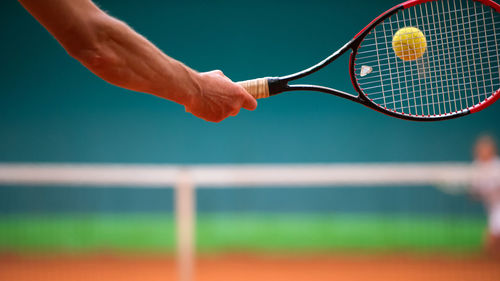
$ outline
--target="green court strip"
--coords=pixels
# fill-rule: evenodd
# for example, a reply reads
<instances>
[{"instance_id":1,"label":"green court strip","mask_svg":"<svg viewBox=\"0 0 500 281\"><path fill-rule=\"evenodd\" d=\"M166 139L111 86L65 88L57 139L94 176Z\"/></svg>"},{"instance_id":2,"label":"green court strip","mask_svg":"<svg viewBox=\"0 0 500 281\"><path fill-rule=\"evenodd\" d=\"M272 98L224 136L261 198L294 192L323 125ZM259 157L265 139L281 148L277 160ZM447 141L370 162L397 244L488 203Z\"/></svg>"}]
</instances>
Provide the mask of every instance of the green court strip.
<instances>
[{"instance_id":1,"label":"green court strip","mask_svg":"<svg viewBox=\"0 0 500 281\"><path fill-rule=\"evenodd\" d=\"M468 253L480 251L485 224L484 218L439 216L393 215L335 215L275 214L199 214L197 220L197 250L204 253L231 252L309 252L364 251L445 252ZM0 251L29 252L85 252L96 251L158 253L172 253L175 248L175 225L171 214L158 215L120 214L118 215L62 215L40 216L16 215L0 216Z\"/></svg>"}]
</instances>

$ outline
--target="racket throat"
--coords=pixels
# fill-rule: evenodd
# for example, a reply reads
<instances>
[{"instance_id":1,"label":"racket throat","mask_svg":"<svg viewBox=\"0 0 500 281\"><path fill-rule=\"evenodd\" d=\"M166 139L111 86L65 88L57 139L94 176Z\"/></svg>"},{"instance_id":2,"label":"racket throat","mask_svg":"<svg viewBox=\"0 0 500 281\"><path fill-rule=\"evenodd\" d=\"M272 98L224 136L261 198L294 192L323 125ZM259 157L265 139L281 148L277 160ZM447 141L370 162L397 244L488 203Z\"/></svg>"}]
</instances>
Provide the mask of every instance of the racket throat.
<instances>
[{"instance_id":1,"label":"racket throat","mask_svg":"<svg viewBox=\"0 0 500 281\"><path fill-rule=\"evenodd\" d=\"M279 94L285 92L289 88L287 80L281 79L277 77L270 77L268 78L267 78L269 90L269 96L271 96Z\"/></svg>"}]
</instances>

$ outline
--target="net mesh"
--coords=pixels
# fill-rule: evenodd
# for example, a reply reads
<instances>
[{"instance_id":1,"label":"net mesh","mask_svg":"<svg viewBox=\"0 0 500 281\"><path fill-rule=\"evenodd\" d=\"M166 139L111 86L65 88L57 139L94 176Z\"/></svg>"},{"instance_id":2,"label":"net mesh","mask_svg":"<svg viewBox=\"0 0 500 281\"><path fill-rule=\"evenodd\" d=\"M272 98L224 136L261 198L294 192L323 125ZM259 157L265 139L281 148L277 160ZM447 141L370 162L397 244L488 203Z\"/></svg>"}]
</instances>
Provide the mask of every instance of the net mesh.
<instances>
[{"instance_id":1,"label":"net mesh","mask_svg":"<svg viewBox=\"0 0 500 281\"><path fill-rule=\"evenodd\" d=\"M399 11L378 24L363 40L357 52L354 70L357 83L368 98L381 107L404 115L421 116L439 116L453 114L473 107L483 102L494 94L500 91L500 60L498 47L500 38L500 14L490 7L471 0L444 0L424 3Z\"/></svg>"}]
</instances>

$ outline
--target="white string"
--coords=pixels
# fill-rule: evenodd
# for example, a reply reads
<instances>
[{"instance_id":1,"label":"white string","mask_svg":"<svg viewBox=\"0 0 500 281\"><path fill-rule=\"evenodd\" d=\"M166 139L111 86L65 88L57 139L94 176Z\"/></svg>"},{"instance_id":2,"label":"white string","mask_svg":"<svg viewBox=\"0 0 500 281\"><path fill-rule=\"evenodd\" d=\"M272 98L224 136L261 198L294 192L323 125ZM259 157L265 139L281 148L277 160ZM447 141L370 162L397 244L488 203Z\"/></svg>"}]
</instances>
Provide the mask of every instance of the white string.
<instances>
[{"instance_id":1,"label":"white string","mask_svg":"<svg viewBox=\"0 0 500 281\"><path fill-rule=\"evenodd\" d=\"M489 64L490 66L491 64L490 56L489 55L485 57L490 61ZM455 90L455 86L452 85L452 89ZM485 85L486 81L484 81L483 83L483 87ZM484 69L482 69L482 72L484 76ZM491 79L491 76L492 78L491 72L489 74ZM451 54L448 54L448 58L449 56ZM483 60L483 58L480 59ZM451 18L450 21L451 23ZM444 7L444 4L443 5ZM482 55L481 56L482 58Z\"/></svg>"},{"instance_id":2,"label":"white string","mask_svg":"<svg viewBox=\"0 0 500 281\"><path fill-rule=\"evenodd\" d=\"M383 91L383 87L382 89L382 94L384 99L383 104L384 102L384 107L386 106L385 95ZM377 54L377 56L378 60L380 56L379 57L378 46L376 46ZM380 75L381 85L383 85L382 81L382 77L380 74L379 77ZM376 35L377 34L374 34L375 42L377 42L376 37L377 39ZM378 64L380 64L380 61L378 61Z\"/></svg>"},{"instance_id":3,"label":"white string","mask_svg":"<svg viewBox=\"0 0 500 281\"><path fill-rule=\"evenodd\" d=\"M371 58L375 58L377 57L375 53L374 55L365 56L363 57L357 58L357 60L363 60ZM492 40L483 40L483 41L479 43L479 45L484 44L486 45L487 43L497 41L494 39L490 39ZM411 51L420 50L424 48L414 48L412 49L406 49L404 50ZM430 56L427 56L427 58L433 59L437 57L441 57L442 56L438 54L438 55L434 57ZM371 63L379 61L377 60L379 59L371 61L363 62L366 63ZM481 37L483 36L478 36L477 39L483 38L487 38L487 36ZM463 46L471 47L473 45L465 44ZM383 48L388 50L393 50L392 46L391 48ZM432 43L436 41L427 41L428 43ZM406 57L409 55L402 55L402 57ZM399 57L394 52L393 55ZM459 47L453 47L455 49ZM457 40L457 42L461 42L459 41ZM385 59L380 59L383 60ZM407 61L410 62L412 61Z\"/></svg>"},{"instance_id":4,"label":"white string","mask_svg":"<svg viewBox=\"0 0 500 281\"><path fill-rule=\"evenodd\" d=\"M374 84L378 83L380 81L374 80L373 81L363 82L363 85ZM451 77L451 79L455 79L453 77L453 73L448 73L443 76L442 77L442 78L446 78ZM438 73L437 70L432 71L428 70L427 73L430 74L434 74ZM382 82L393 81L389 78L384 78L386 79L382 79ZM457 74L465 74L465 72L460 71L456 71ZM370 89L370 87L365 87L362 89ZM386 71L387 70L383 70L380 74L383 74L381 73ZM491 70L487 70L490 72L491 74ZM372 76L371 79L374 79ZM467 74L468 72L470 76L470 74L468 71Z\"/></svg>"},{"instance_id":5,"label":"white string","mask_svg":"<svg viewBox=\"0 0 500 281\"><path fill-rule=\"evenodd\" d=\"M441 106L440 97L441 96L437 95L438 109L438 113L441 114ZM432 22L434 26L435 29L434 15L432 5L431 8ZM435 82L435 86L437 90L438 88L438 81L436 78ZM436 33L433 33L436 40L437 42L437 37ZM428 14L426 10L426 15L428 18ZM429 46L434 46L434 44L432 44ZM440 67L440 62L439 64L439 69ZM435 64L435 61L432 62ZM432 48L430 49L435 49L433 48ZM430 6L432 3L431 1L431 3Z\"/></svg>"},{"instance_id":6,"label":"white string","mask_svg":"<svg viewBox=\"0 0 500 281\"><path fill-rule=\"evenodd\" d=\"M425 67L423 63L423 60L417 60L416 66L417 76L419 81L418 82L418 92L422 92L422 84L427 84L421 82L422 76L425 80L425 76L426 75L421 75L421 73L425 72ZM412 84L412 88L414 93L413 96L414 96L415 114L418 114L417 99L417 98L415 94L415 87L413 82ZM424 114L424 109L422 96L420 96L420 102L421 114ZM417 9L413 9L415 14L415 19L418 19L417 13ZM408 10L408 16L411 20L411 10ZM418 20L415 20L415 25L418 25ZM410 66L410 70L414 68Z\"/></svg>"},{"instance_id":7,"label":"white string","mask_svg":"<svg viewBox=\"0 0 500 281\"><path fill-rule=\"evenodd\" d=\"M484 67L481 67L481 73L483 78L485 77L484 72ZM481 62L483 61L482 56L480 51L479 55L479 59ZM479 34L479 28L477 23L476 26L476 33ZM486 88L486 85L483 79L483 88ZM476 12L476 5L474 5L474 12ZM479 48L481 47L479 43L477 45L478 49ZM480 22L479 21L476 15L475 17L478 22ZM488 94L484 93L486 99L487 96L487 95ZM484 16L483 19L484 21ZM477 75L476 78L477 80ZM471 39L472 41L472 38ZM479 88L479 85L478 86Z\"/></svg>"},{"instance_id":8,"label":"white string","mask_svg":"<svg viewBox=\"0 0 500 281\"><path fill-rule=\"evenodd\" d=\"M395 55L393 56L388 57L390 58L381 59L381 61L387 60L389 62L387 63L381 63L378 67L388 66L389 68L394 65L394 64L389 61L393 58L399 58L399 57ZM357 60L357 64L370 65L377 62L379 60L365 61L361 60L363 59L359 59ZM424 58L428 59L432 59L435 61L439 60L443 61L445 61L441 59L442 55L439 55L434 57L432 56L427 56ZM485 50L487 51L480 52L476 52L472 51L471 53L478 54L488 54L492 51L490 50ZM366 77L360 77L359 80L369 79L374 77L370 77L364 76ZM457 64L451 62L447 64L444 65L448 66L452 66L454 65L456 66ZM498 56L495 55L491 55L493 56L487 56L484 58L488 57L493 58ZM458 56L456 57L467 58L467 56L463 55L462 56ZM406 62L410 64L416 62L414 61L408 61ZM489 41L484 41L487 42L496 42L493 40L487 40Z\"/></svg>"},{"instance_id":9,"label":"white string","mask_svg":"<svg viewBox=\"0 0 500 281\"><path fill-rule=\"evenodd\" d=\"M452 62L446 65L447 66L451 68L454 67L453 70L454 73L463 74L466 72L457 70L462 64L460 63L456 63ZM362 77L357 80L359 80L364 84L370 84L375 82L377 81L365 81L370 79L374 79L373 75L372 77ZM392 68L393 64L381 64L380 67L386 66L390 66L385 69L382 69L378 71L382 73L389 71ZM428 67L426 72L429 73L437 73L438 69L439 68L431 67L433 68ZM488 55L482 59L486 58L488 59L493 58L497 58L497 56L495 55ZM465 56L457 56L457 58L468 58ZM390 81L390 79L383 79L383 81ZM445 76L454 74L452 73L448 73L450 74L445 74ZM486 70L490 71L490 67ZM421 59L419 60L423 60L425 59ZM376 70L374 70L374 74ZM469 73L468 70L467 73Z\"/></svg>"},{"instance_id":10,"label":"white string","mask_svg":"<svg viewBox=\"0 0 500 281\"><path fill-rule=\"evenodd\" d=\"M393 41L395 42L399 42L403 41L404 42L408 42L409 40L413 40L418 39L423 37L415 37L411 38L398 40ZM366 51L358 52L357 54L373 53L376 50L368 50ZM379 47L379 50L392 49L394 49L392 45L389 46L385 45L383 49ZM440 42L440 40L426 40L425 42L429 43ZM443 32L439 34L441 34L445 35L450 34L455 34L455 32L451 31L453 32ZM485 38L489 37L487 35L483 36L476 35L475 38ZM362 45L362 47L366 47L375 46L375 44L365 44L367 45ZM425 48L419 47L412 49L407 49L410 50L421 50ZM460 34L457 34L457 36L452 38L460 38ZM495 29L489 29L491 30L486 30L488 31L492 31ZM473 35L475 33L473 33L469 35ZM425 40L425 35L424 38Z\"/></svg>"},{"instance_id":11,"label":"white string","mask_svg":"<svg viewBox=\"0 0 500 281\"><path fill-rule=\"evenodd\" d=\"M425 30L432 31L441 31L438 29L427 29ZM428 26L432 25L429 23L425 23L421 25L424 26ZM379 24L382 25L389 25L389 23L383 22ZM379 31L375 30L371 32L373 33L377 33L376 32L380 33L383 31ZM479 15L485 15L489 13L477 13L478 16ZM404 34L409 34L418 33L418 31L414 32L410 32ZM472 23L477 22L477 20L473 20L475 21L467 21ZM464 9L462 10L456 10L461 12L463 11L465 11L468 9ZM405 24L407 23L403 21L402 21L399 21ZM398 21L393 21L393 23L397 23ZM475 14L470 15L472 16L477 15ZM370 39L366 39L368 40L372 40L371 37ZM442 14L441 12L440 14Z\"/></svg>"},{"instance_id":12,"label":"white string","mask_svg":"<svg viewBox=\"0 0 500 281\"><path fill-rule=\"evenodd\" d=\"M463 99L472 97L476 97L479 95L471 95L473 96L469 96L463 97L465 98ZM380 100L381 98L379 97L378 98L374 98L371 100L377 101L375 100ZM500 85L500 83L493 83L492 86ZM397 90L406 90L406 88L401 88L403 89L394 89ZM376 92L375 93L371 93L370 95L374 95L378 93ZM470 82L465 84L469 84L469 85L473 83L474 82ZM488 79L485 81L491 81L493 80ZM429 95L433 95L432 93ZM494 90L493 94L495 92ZM422 94L427 94L425 93L424 93ZM377 92L379 93L381 92ZM437 95L436 93L435 95ZM405 101L404 99L403 101Z\"/></svg>"},{"instance_id":13,"label":"white string","mask_svg":"<svg viewBox=\"0 0 500 281\"><path fill-rule=\"evenodd\" d=\"M450 101L450 93L446 90L445 92L443 80L439 79L441 83L441 91L443 99L443 108L445 112L450 112L451 110ZM439 78L443 77L443 73L442 72L444 67L444 63L442 68L441 66L441 60L438 60L439 70ZM439 26L439 29L443 29L441 27L441 21L439 17L439 12L432 16L435 17L437 16L437 22ZM442 47L444 46L443 34L438 32L436 35L436 39L438 33L441 38L441 44L438 45ZM445 93L448 93L448 106L450 106L450 110L446 110L446 100ZM439 11L439 4L436 0L435 2L430 2L432 5L432 3L436 3L436 10ZM443 53L443 59L446 59L445 55ZM446 87L448 88L448 83L446 83ZM434 21L435 25L436 21ZM445 74L446 72L446 68L445 70Z\"/></svg>"},{"instance_id":14,"label":"white string","mask_svg":"<svg viewBox=\"0 0 500 281\"><path fill-rule=\"evenodd\" d=\"M429 100L428 96L430 95L425 94L427 106L427 110L428 114L430 111ZM425 87L425 91L427 94L428 90L428 83L424 83ZM423 13L422 9L422 5L419 5L420 15L424 14ZM428 68L429 70L430 68L429 61L427 58L426 60ZM435 109L434 104L432 105L433 111L433 115L435 111ZM418 18L417 15L416 9L414 9L415 11L415 17ZM424 21L423 20L421 16L420 18L423 26ZM432 101L434 103L433 95L432 97L431 95ZM424 76L424 80L426 79Z\"/></svg>"},{"instance_id":15,"label":"white string","mask_svg":"<svg viewBox=\"0 0 500 281\"><path fill-rule=\"evenodd\" d=\"M481 94L477 94L479 95L472 95L464 97L464 99L474 97L476 97ZM383 98L381 97L377 97L375 98L371 98L372 100L377 101L381 100ZM499 83L493 83L490 85L495 86L500 85L500 81ZM432 91L428 96L437 95L437 93L432 93ZM371 94L370 93L369 97L374 95L378 92L375 92ZM406 88L399 89L397 88L394 90L406 90ZM494 80L486 79L486 81L496 81ZM425 95L428 93L421 93L421 95ZM474 82L469 82L466 84L471 84ZM497 91L500 90L500 89L495 90ZM406 101L406 99L402 100L405 101ZM494 90L493 94L495 92ZM419 97L421 96L416 96Z\"/></svg>"},{"instance_id":16,"label":"white string","mask_svg":"<svg viewBox=\"0 0 500 281\"><path fill-rule=\"evenodd\" d=\"M415 85L414 81L412 81L412 78L415 77L413 72L413 68L411 65L409 66L410 70L411 76L409 77L412 91L408 91L407 94L409 100L411 99L410 94L412 94L413 98L413 103L415 112L413 113L418 114L418 108L417 106L418 104L415 97L415 89L414 85ZM411 18L410 13L409 15L410 10L407 10L408 14L408 22L409 20L411 26L414 26L411 22ZM411 114L411 108L412 108L410 103L408 100L408 110ZM403 18L406 22L405 12L403 10ZM419 72L418 65L420 64L416 64L417 70L416 68L417 73ZM412 50L412 51L414 55L416 54L415 50ZM422 51L420 47L420 52Z\"/></svg>"},{"instance_id":17,"label":"white string","mask_svg":"<svg viewBox=\"0 0 500 281\"><path fill-rule=\"evenodd\" d=\"M464 100L468 98L466 97L462 97L464 98L458 98L451 100L455 102L460 100L460 99ZM435 103L431 103L430 104L426 104L423 106L433 105L431 106L438 105L439 107L439 104ZM392 109L398 111L405 108L396 107ZM424 115L434 115L429 113L430 114L421 114ZM464 109L458 109L458 111L462 110ZM449 113L453 112L451 111L449 112L447 113Z\"/></svg>"},{"instance_id":18,"label":"white string","mask_svg":"<svg viewBox=\"0 0 500 281\"><path fill-rule=\"evenodd\" d=\"M453 100L453 101L466 100L467 98L468 97L464 97L462 98L457 98ZM424 104L424 106L435 105L440 105L436 103L432 103L432 102L428 104ZM397 111L400 110L405 108L396 107L392 109ZM424 115L434 115L429 113L430 114L421 114ZM458 111L459 111L463 109L459 109ZM376 101L375 99L372 101Z\"/></svg>"},{"instance_id":19,"label":"white string","mask_svg":"<svg viewBox=\"0 0 500 281\"><path fill-rule=\"evenodd\" d=\"M407 89L408 85L407 80L407 75L403 75L404 79L405 86ZM403 63L403 70L405 74L406 72L406 65L407 64ZM409 102L408 104L408 112L412 113L411 112L411 110ZM409 100L409 92L406 92L408 100ZM404 12L402 13L403 17L403 20L406 21L404 17ZM399 22L398 23L398 30L400 29ZM398 14L396 14L396 18L398 19Z\"/></svg>"},{"instance_id":20,"label":"white string","mask_svg":"<svg viewBox=\"0 0 500 281\"><path fill-rule=\"evenodd\" d=\"M357 51L356 58L355 72L359 74L359 66L367 65L373 68L372 76L355 77L363 91L375 101L380 101L383 106L406 114L419 115L436 115L459 111L481 102L494 93L494 89L500 84L500 61L496 34L498 13L490 7L474 1L469 4L469 0L447 0L446 2L432 1L408 8L393 15L377 26L364 40L375 43L362 44ZM392 46L392 36L396 30L400 30L401 26L421 28L427 38L427 49L418 60L403 60L394 53ZM419 45L410 50L404 50L406 56L412 56L423 50ZM381 40L380 32L385 40ZM481 10L476 6L481 4ZM450 2L453 1L453 8Z\"/></svg>"},{"instance_id":21,"label":"white string","mask_svg":"<svg viewBox=\"0 0 500 281\"><path fill-rule=\"evenodd\" d=\"M491 71L491 63L489 56L488 57L488 67ZM481 5L482 12L484 12L484 7L485 6ZM493 77L491 72L490 70L490 79L493 79ZM485 25L485 19L483 16L483 25ZM489 47L487 43L486 45L486 49L490 49L487 47ZM491 88L492 92L494 91L493 85ZM487 32L485 27L485 33ZM485 87L486 89L486 86Z\"/></svg>"},{"instance_id":22,"label":"white string","mask_svg":"<svg viewBox=\"0 0 500 281\"><path fill-rule=\"evenodd\" d=\"M464 65L462 56L459 56L461 63L462 74L464 74L464 69L463 65ZM456 30L454 31L458 34L460 31L458 27L458 20L456 20L457 24L456 26L455 24ZM458 40L458 45L460 52L462 49L461 44L461 40ZM458 67L455 53L455 49L453 49L454 53L455 61L455 67ZM463 84L464 86L466 82L465 79L465 75L462 75ZM466 100L465 98L466 106L469 107L469 103L467 98ZM463 109L462 101L462 97L460 100L461 109L462 107ZM455 12L456 10L456 4L454 0L454 6ZM457 12L456 11L455 13L455 17L458 18ZM450 9L450 5L448 0L448 6ZM457 79L459 82L458 74L457 72ZM459 91L460 95L460 98L461 96L461 91ZM451 21L450 24L452 24Z\"/></svg>"},{"instance_id":23,"label":"white string","mask_svg":"<svg viewBox=\"0 0 500 281\"><path fill-rule=\"evenodd\" d=\"M380 88L383 86L377 85L376 86L368 87L364 87L363 90L368 90ZM471 89L472 87L473 81L469 81L471 82L466 82L462 84L458 84L460 85L458 86L471 85ZM397 88L394 90L403 90L407 91L410 89L406 87L401 87L403 88ZM382 92L370 92L372 93L367 93L368 97L369 96L377 94L379 94ZM495 81L495 78L491 79L484 79L484 81ZM494 93L495 91L491 92Z\"/></svg>"},{"instance_id":24,"label":"white string","mask_svg":"<svg viewBox=\"0 0 500 281\"><path fill-rule=\"evenodd\" d=\"M391 68L389 68L389 76L392 82L392 80L393 80ZM394 93L394 87L393 83L389 83L391 88L391 92ZM387 57L389 57L389 49L387 48L386 47ZM384 35L386 35L385 34L386 29L384 24L383 27ZM387 40L387 36L384 36L385 37L385 41L387 45L388 44ZM381 77L381 72L379 72L379 73ZM383 86L383 82L381 80L381 82ZM383 105L386 106L386 104ZM394 106L395 108L395 103ZM374 35L375 37L375 34Z\"/></svg>"},{"instance_id":25,"label":"white string","mask_svg":"<svg viewBox=\"0 0 500 281\"><path fill-rule=\"evenodd\" d=\"M372 83L370 84L375 84L375 86L365 87L363 87L363 90L369 90L378 88L382 88L383 87L379 84ZM447 82L445 81L451 82L453 78L454 79L452 74L448 74L445 76L446 78L451 77L451 79L443 79L440 81ZM464 85L467 84L472 84L470 83L465 82L462 84L459 83L458 86ZM494 79L484 79L484 81L493 81L496 79L492 78ZM376 93L366 93L369 95L378 94ZM409 90L409 89L405 87L403 88L399 88L402 89ZM384 81L389 81L388 79L384 79ZM492 94L494 92L493 90Z\"/></svg>"},{"instance_id":26,"label":"white string","mask_svg":"<svg viewBox=\"0 0 500 281\"><path fill-rule=\"evenodd\" d=\"M472 55L473 59L472 62L474 70L474 73L477 74L476 64L475 61L475 56L473 52ZM473 76L475 77L476 85L476 90L479 85L478 84L477 75ZM473 44L474 44L472 40L472 36L469 36L470 41L472 46L472 48L474 48ZM473 33L472 32L472 28L470 22L469 24L469 32ZM470 18L470 14L469 11L467 10L467 17ZM468 9L469 9L469 2L467 1L466 0L467 8ZM478 101L479 104L480 100L480 98ZM472 85L471 86L472 88Z\"/></svg>"},{"instance_id":27,"label":"white string","mask_svg":"<svg viewBox=\"0 0 500 281\"><path fill-rule=\"evenodd\" d=\"M453 92L453 96L455 96L455 92L454 81L453 79L448 80L447 78L446 80L446 91L448 94L448 105L450 108L450 112L451 110L452 105L450 94L450 85L451 83L451 88ZM448 33L445 34L446 43L446 47L449 51L450 49L450 41L448 37ZM445 16L443 13L443 20L442 22L444 26L444 29L447 29ZM455 112L457 109L457 105L456 100L453 104L454 106L455 104ZM448 60L451 61L450 51L449 53L448 51ZM444 5L444 1L441 2L444 11ZM438 16L439 22L441 22L439 14L438 12ZM439 2L436 2L436 6L439 6ZM441 23L439 24L441 28Z\"/></svg>"},{"instance_id":28,"label":"white string","mask_svg":"<svg viewBox=\"0 0 500 281\"><path fill-rule=\"evenodd\" d=\"M398 14L396 14L396 18L397 22L398 30L401 28L399 24L400 20L399 22ZM406 75L402 75L404 78L405 85L407 88L407 82ZM407 65L403 63L403 73L407 72L406 71L405 66ZM402 97L402 92L400 92L401 100L403 96ZM399 63L401 62L399 60L395 60ZM398 69L398 76L399 74L399 67ZM403 107L403 105L401 102L401 107Z\"/></svg>"},{"instance_id":29,"label":"white string","mask_svg":"<svg viewBox=\"0 0 500 281\"><path fill-rule=\"evenodd\" d=\"M396 69L397 79L399 85L397 86L401 87L400 83L401 81L399 77L400 77L399 73L399 69ZM401 92L399 92L401 103L401 107L403 107L402 101L403 99ZM394 57L396 65L398 64L398 59L395 57ZM391 22L392 18L391 16L389 19L391 23L391 24L392 27L392 22ZM394 108L396 106L395 102L394 104ZM394 91L393 94L396 94Z\"/></svg>"},{"instance_id":30,"label":"white string","mask_svg":"<svg viewBox=\"0 0 500 281\"><path fill-rule=\"evenodd\" d=\"M454 99L451 101L456 101L460 99L467 99L467 97L463 97L465 98ZM397 111L403 109L401 108L396 108L398 107L395 108L393 109ZM452 113L450 112L452 111L448 112L448 113Z\"/></svg>"},{"instance_id":31,"label":"white string","mask_svg":"<svg viewBox=\"0 0 500 281\"><path fill-rule=\"evenodd\" d=\"M363 90L369 90L378 88L382 88L382 86L380 85L374 85L376 86L367 87L363 87ZM450 74L451 78L452 79L444 79L440 80L443 82L447 82L445 81L451 82L453 78ZM402 87L404 88L398 88L398 90L411 90L407 87ZM460 85L458 86L467 84L472 85L473 82L469 82L469 83L458 84ZM367 95L371 95L376 94L381 92L375 92L373 93L367 93ZM490 81L490 80L494 81L494 79L484 79L484 81ZM448 77L448 76L449 75L445 76Z\"/></svg>"},{"instance_id":32,"label":"white string","mask_svg":"<svg viewBox=\"0 0 500 281\"><path fill-rule=\"evenodd\" d=\"M497 30L493 29L495 46L496 48L495 47L497 58L500 58L499 53L498 43L496 39L497 38L496 31ZM493 11L491 8L490 11L493 24L494 22L494 18ZM496 74L499 75L500 75L500 62L498 66L497 66L499 73Z\"/></svg>"},{"instance_id":33,"label":"white string","mask_svg":"<svg viewBox=\"0 0 500 281\"><path fill-rule=\"evenodd\" d=\"M452 10L444 12L445 11L441 11L440 14L449 14L456 13L458 11L466 11L466 9L455 9L457 10ZM380 25L384 24L389 25L389 23L387 22L381 22ZM397 23L397 21L392 21L392 23ZM404 21L400 21L400 22L405 23ZM429 3L424 3L427 4ZM435 1L437 0L433 0ZM414 8L413 6L412 8Z\"/></svg>"}]
</instances>

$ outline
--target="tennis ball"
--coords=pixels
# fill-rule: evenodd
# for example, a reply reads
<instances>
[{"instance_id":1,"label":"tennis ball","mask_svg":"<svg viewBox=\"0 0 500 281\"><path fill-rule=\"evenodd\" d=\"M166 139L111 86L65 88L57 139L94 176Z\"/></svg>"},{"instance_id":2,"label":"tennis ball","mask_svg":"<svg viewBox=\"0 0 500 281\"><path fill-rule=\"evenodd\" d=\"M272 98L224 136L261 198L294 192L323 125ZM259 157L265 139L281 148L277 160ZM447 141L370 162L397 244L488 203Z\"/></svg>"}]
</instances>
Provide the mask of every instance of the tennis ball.
<instances>
[{"instance_id":1,"label":"tennis ball","mask_svg":"<svg viewBox=\"0 0 500 281\"><path fill-rule=\"evenodd\" d=\"M403 60L408 61L415 60L423 56L426 51L427 43L426 39L422 31L417 28L413 27L405 27L400 29L395 33L393 37L392 44L393 49L397 56Z\"/></svg>"}]
</instances>

